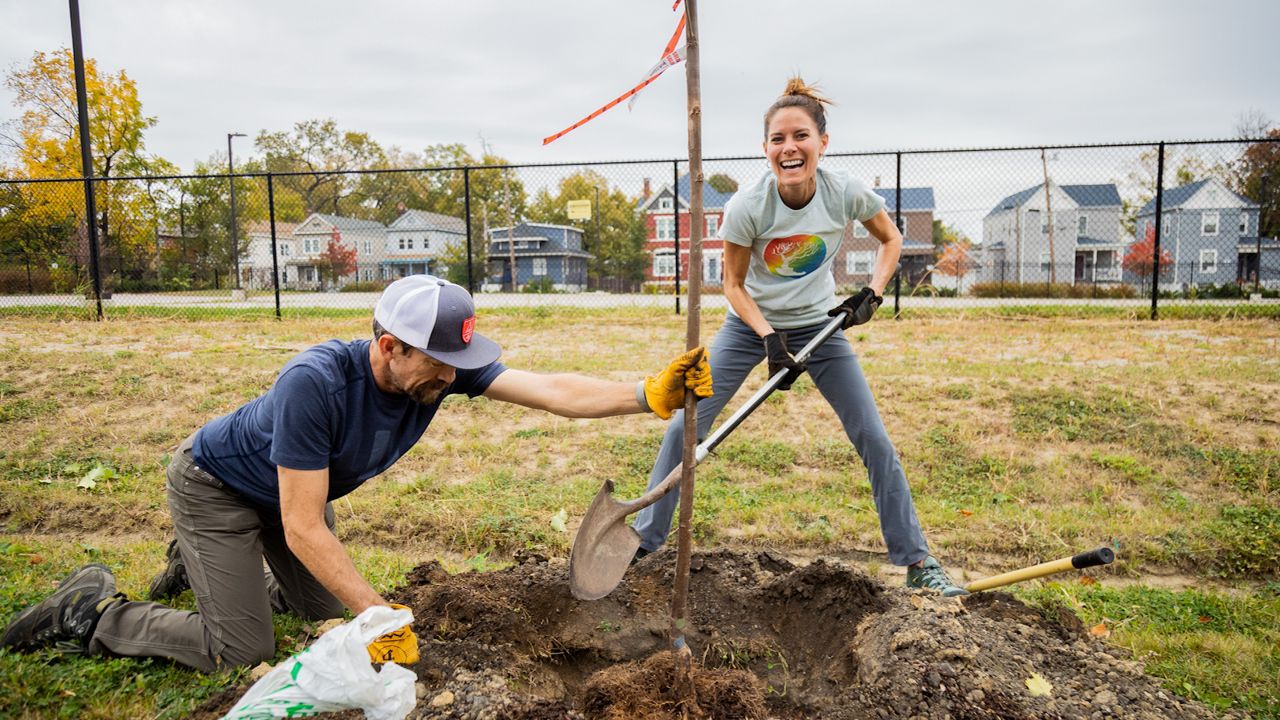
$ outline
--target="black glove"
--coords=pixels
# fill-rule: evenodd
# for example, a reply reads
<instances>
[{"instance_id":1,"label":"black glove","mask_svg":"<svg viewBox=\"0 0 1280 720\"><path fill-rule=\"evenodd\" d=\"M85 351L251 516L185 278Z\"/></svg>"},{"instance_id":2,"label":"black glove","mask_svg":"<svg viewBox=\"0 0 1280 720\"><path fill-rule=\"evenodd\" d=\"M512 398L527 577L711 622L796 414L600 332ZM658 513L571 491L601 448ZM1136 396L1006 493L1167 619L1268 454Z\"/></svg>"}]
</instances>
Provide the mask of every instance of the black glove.
<instances>
[{"instance_id":1,"label":"black glove","mask_svg":"<svg viewBox=\"0 0 1280 720\"><path fill-rule=\"evenodd\" d=\"M763 339L768 365L768 373L770 378L774 377L779 371L785 368L790 371L776 389L783 390L788 390L796 379L807 369L804 364L797 362L787 349L785 332L774 332L766 335Z\"/></svg>"},{"instance_id":2,"label":"black glove","mask_svg":"<svg viewBox=\"0 0 1280 720\"><path fill-rule=\"evenodd\" d=\"M832 317L843 313L845 317L842 328L845 329L868 322L873 317L883 301L883 297L878 295L869 287L863 287L859 292L851 296L829 311L827 315Z\"/></svg>"}]
</instances>

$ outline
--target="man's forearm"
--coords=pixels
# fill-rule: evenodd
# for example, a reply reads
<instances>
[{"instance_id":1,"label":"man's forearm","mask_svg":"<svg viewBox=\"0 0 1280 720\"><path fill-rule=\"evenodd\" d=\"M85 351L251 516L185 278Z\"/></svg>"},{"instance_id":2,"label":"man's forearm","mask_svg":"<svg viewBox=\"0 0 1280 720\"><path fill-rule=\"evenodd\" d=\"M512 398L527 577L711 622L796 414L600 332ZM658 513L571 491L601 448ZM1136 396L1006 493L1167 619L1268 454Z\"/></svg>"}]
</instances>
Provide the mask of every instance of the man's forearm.
<instances>
[{"instance_id":1,"label":"man's forearm","mask_svg":"<svg viewBox=\"0 0 1280 720\"><path fill-rule=\"evenodd\" d=\"M358 614L371 605L385 604L384 600L358 571L339 540L322 525L290 531L286 528L286 536L289 548L318 581L354 613Z\"/></svg>"},{"instance_id":2,"label":"man's forearm","mask_svg":"<svg viewBox=\"0 0 1280 720\"><path fill-rule=\"evenodd\" d=\"M564 373L543 376L556 399L555 403L545 409L561 416L575 418L596 418L643 412L647 410L637 402L636 382L618 382L601 380L580 375Z\"/></svg>"}]
</instances>

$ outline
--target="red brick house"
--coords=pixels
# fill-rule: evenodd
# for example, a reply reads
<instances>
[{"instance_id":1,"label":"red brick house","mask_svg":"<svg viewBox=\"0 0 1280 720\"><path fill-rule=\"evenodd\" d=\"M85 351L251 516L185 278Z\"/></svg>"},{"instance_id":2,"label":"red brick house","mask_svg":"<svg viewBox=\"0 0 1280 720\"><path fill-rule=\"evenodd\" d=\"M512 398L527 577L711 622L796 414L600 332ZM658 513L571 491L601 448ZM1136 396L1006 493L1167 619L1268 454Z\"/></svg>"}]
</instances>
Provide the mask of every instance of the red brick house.
<instances>
[{"instance_id":1,"label":"red brick house","mask_svg":"<svg viewBox=\"0 0 1280 720\"><path fill-rule=\"evenodd\" d=\"M679 277L683 287L689 276L689 240L691 216L689 211L690 179L687 174L679 178L675 195L669 185L650 195L648 179L637 211L644 215L646 231L645 249L651 260L645 272L646 285L664 287L674 286L677 259L676 250L677 236L679 241ZM725 205L733 193L723 193L703 183L703 205L704 213L702 278L705 287L720 287L723 283L723 242L718 236Z\"/></svg>"},{"instance_id":2,"label":"red brick house","mask_svg":"<svg viewBox=\"0 0 1280 720\"><path fill-rule=\"evenodd\" d=\"M902 211L904 244L900 260L903 285L910 287L925 279L930 265L934 262L932 237L934 213L934 196L932 187L902 188ZM833 266L834 278L838 288L856 289L869 282L879 242L859 222L851 222L846 228L839 254ZM896 188L877 188L872 189L885 200L887 213L893 218L897 193Z\"/></svg>"}]
</instances>

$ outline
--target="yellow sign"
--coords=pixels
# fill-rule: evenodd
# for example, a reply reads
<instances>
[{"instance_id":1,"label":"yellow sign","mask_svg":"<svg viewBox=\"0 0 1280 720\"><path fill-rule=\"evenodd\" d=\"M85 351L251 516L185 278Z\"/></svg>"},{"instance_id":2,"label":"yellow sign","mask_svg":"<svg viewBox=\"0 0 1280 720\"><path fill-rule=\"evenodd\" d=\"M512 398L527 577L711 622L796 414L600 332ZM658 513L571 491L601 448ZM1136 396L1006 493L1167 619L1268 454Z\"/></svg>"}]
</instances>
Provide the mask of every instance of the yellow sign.
<instances>
[{"instance_id":1,"label":"yellow sign","mask_svg":"<svg viewBox=\"0 0 1280 720\"><path fill-rule=\"evenodd\" d=\"M571 200L567 202L567 210L568 218L572 220L589 219L592 214L592 206L590 200Z\"/></svg>"}]
</instances>

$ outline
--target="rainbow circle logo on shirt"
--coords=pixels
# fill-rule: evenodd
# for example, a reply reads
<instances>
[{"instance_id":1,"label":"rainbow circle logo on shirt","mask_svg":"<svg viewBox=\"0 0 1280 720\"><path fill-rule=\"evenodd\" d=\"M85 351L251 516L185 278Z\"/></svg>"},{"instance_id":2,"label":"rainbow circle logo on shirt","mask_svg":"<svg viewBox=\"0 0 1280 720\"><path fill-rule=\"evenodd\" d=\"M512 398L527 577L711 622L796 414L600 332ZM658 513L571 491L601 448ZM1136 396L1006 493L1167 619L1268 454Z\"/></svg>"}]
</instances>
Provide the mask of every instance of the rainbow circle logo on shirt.
<instances>
[{"instance_id":1,"label":"rainbow circle logo on shirt","mask_svg":"<svg viewBox=\"0 0 1280 720\"><path fill-rule=\"evenodd\" d=\"M818 235L798 234L791 236L771 239L764 249L763 258L770 272L775 275L788 278L801 278L817 270L826 258L826 244Z\"/></svg>"}]
</instances>

